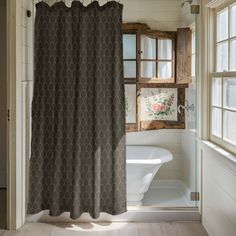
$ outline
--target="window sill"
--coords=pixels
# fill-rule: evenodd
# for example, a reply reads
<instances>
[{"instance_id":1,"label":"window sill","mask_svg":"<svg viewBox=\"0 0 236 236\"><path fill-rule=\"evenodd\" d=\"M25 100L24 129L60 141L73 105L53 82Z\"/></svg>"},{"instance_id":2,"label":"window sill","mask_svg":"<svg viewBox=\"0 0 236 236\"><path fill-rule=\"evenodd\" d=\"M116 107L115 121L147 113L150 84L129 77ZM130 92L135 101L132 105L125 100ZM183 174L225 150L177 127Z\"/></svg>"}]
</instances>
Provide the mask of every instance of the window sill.
<instances>
[{"instance_id":1,"label":"window sill","mask_svg":"<svg viewBox=\"0 0 236 236\"><path fill-rule=\"evenodd\" d=\"M212 142L208 141L201 140L201 143L209 148L213 150L225 158L236 164L236 155L235 155L231 153L225 149Z\"/></svg>"}]
</instances>

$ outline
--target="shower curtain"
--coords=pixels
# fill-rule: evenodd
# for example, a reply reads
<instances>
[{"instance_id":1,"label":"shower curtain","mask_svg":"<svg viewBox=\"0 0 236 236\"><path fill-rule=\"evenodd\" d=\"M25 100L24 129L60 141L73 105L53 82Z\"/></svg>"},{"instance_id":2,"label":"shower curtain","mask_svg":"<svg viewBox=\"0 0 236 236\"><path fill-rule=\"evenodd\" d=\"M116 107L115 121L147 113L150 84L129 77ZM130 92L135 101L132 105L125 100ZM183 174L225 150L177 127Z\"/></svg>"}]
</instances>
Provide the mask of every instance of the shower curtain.
<instances>
[{"instance_id":1,"label":"shower curtain","mask_svg":"<svg viewBox=\"0 0 236 236\"><path fill-rule=\"evenodd\" d=\"M48 209L51 216L56 216L68 211L72 220L77 218L84 212L88 212L93 218L97 218L100 212L106 212L112 214L119 214L126 211L126 170L125 147L125 110L122 53L122 15L123 5L113 1L100 6L97 1L93 2L86 7L78 1L73 1L71 7L67 7L62 1L49 6L44 2L37 3L36 8L35 31L35 76L32 109L32 137L31 148L28 213L32 214Z\"/></svg>"}]
</instances>

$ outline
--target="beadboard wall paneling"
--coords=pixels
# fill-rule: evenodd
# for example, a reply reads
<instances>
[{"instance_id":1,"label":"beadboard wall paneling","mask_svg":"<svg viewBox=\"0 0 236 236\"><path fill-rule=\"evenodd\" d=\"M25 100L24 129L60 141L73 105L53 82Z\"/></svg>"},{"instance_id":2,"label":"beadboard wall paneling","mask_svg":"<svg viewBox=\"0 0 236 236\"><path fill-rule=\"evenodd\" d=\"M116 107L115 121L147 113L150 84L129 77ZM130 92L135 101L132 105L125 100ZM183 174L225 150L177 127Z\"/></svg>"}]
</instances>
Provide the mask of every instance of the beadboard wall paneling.
<instances>
[{"instance_id":1,"label":"beadboard wall paneling","mask_svg":"<svg viewBox=\"0 0 236 236\"><path fill-rule=\"evenodd\" d=\"M187 130L183 130L181 137L182 155L182 160L181 164L182 170L182 175L181 177L186 187L189 191L196 191L196 177L197 179L196 172L197 168L196 163L196 142L195 140L196 134L195 130L185 129Z\"/></svg>"},{"instance_id":2,"label":"beadboard wall paneling","mask_svg":"<svg viewBox=\"0 0 236 236\"><path fill-rule=\"evenodd\" d=\"M236 156L235 158L235 162L228 160L226 156L231 154L224 153L226 155L218 153L219 147L210 148L208 145L202 144L202 179L202 221L204 226L208 232L210 236L235 236L236 228L236 162Z\"/></svg>"}]
</instances>

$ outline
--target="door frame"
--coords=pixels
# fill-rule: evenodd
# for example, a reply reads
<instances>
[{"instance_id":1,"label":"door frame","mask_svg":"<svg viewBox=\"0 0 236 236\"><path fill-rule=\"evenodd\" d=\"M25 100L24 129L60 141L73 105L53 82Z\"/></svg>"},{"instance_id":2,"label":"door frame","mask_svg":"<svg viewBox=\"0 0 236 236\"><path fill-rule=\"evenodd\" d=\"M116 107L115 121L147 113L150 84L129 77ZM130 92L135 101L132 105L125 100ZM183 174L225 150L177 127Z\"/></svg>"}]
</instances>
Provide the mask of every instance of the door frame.
<instances>
[{"instance_id":1,"label":"door frame","mask_svg":"<svg viewBox=\"0 0 236 236\"><path fill-rule=\"evenodd\" d=\"M7 229L14 230L22 226L25 221L25 205L24 200L25 196L24 189L24 162L22 156L22 147L21 142L22 138L21 123L22 125L21 112L21 88L20 84L21 74L21 0L8 0L7 3L7 106L8 112L7 135Z\"/></svg>"}]
</instances>

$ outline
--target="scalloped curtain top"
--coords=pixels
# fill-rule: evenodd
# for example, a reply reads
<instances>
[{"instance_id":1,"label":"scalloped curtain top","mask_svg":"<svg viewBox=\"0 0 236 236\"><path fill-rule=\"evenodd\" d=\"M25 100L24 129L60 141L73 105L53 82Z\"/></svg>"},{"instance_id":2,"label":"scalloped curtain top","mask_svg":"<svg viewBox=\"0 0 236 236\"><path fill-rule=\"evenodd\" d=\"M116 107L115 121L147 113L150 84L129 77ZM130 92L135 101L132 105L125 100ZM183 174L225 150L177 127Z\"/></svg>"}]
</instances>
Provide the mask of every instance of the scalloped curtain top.
<instances>
[{"instance_id":1,"label":"scalloped curtain top","mask_svg":"<svg viewBox=\"0 0 236 236\"><path fill-rule=\"evenodd\" d=\"M60 2L56 2L52 5L51 6L47 3L43 1L41 1L36 4L36 8L46 8L50 10L61 8L68 10L75 8L80 8L85 10L94 9L98 9L102 10L111 7L117 7L122 9L124 5L116 1L109 1L103 5L100 6L98 1L93 1L86 6L84 6L79 0L75 0L71 3L71 7L66 6L65 2L61 1Z\"/></svg>"}]
</instances>

